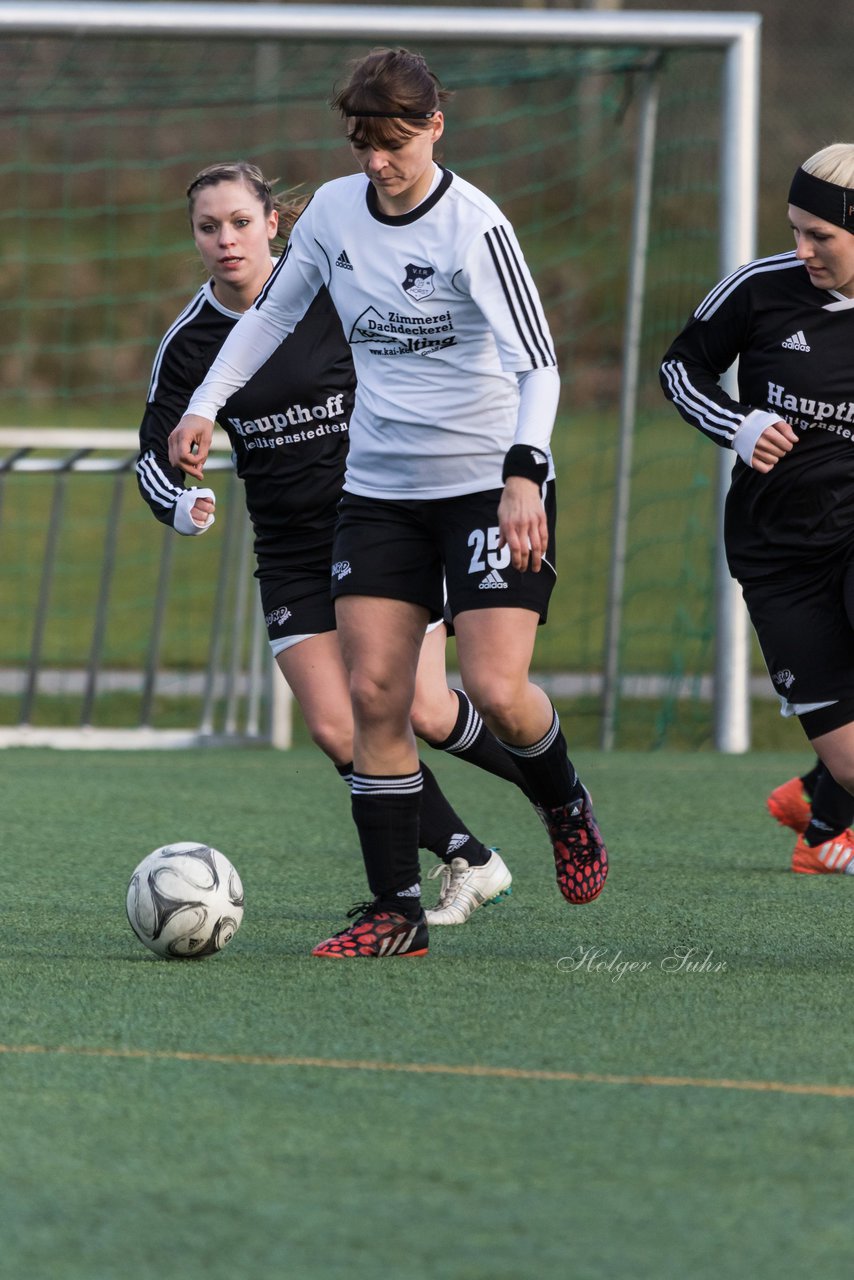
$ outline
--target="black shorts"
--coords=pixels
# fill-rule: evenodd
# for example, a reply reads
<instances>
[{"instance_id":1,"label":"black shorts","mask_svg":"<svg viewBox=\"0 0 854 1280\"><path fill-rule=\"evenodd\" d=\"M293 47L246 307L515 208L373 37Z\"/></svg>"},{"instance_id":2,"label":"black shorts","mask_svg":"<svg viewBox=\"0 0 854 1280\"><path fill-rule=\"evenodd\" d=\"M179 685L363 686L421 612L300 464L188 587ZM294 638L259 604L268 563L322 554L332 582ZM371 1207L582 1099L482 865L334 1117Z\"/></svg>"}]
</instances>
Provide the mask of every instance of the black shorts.
<instances>
[{"instance_id":1,"label":"black shorts","mask_svg":"<svg viewBox=\"0 0 854 1280\"><path fill-rule=\"evenodd\" d=\"M854 699L854 560L841 555L794 563L759 576L740 579L745 602L776 692L802 720L810 737L851 722L851 706ZM822 703L835 704L803 715L798 709Z\"/></svg>"},{"instance_id":2,"label":"black shorts","mask_svg":"<svg viewBox=\"0 0 854 1280\"><path fill-rule=\"evenodd\" d=\"M525 608L538 614L541 623L546 621L549 601L556 579L554 554L556 501L554 482L548 482L545 499L549 544L540 572L521 572L511 567L509 549L498 550L497 508L503 490L497 489L445 499L392 501L343 494L333 550L332 596L357 595L391 598L427 607L432 621L443 617L446 591L449 617L470 610L491 607Z\"/></svg>"},{"instance_id":3,"label":"black shorts","mask_svg":"<svg viewBox=\"0 0 854 1280\"><path fill-rule=\"evenodd\" d=\"M269 640L275 652L278 643L292 636L312 635L335 630L334 608L330 592L330 566L332 558L331 530L329 536L320 538L314 547L283 551L275 556L261 557L255 575L259 579L261 602Z\"/></svg>"}]
</instances>

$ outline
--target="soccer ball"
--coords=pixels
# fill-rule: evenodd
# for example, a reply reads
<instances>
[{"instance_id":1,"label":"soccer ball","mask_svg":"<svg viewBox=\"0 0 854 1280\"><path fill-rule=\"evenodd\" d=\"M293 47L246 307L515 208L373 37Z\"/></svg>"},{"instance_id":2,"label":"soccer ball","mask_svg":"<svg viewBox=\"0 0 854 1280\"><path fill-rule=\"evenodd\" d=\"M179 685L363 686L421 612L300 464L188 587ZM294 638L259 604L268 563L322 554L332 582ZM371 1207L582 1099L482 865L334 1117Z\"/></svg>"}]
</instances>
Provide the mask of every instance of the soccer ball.
<instances>
[{"instance_id":1,"label":"soccer ball","mask_svg":"<svg viewBox=\"0 0 854 1280\"><path fill-rule=\"evenodd\" d=\"M227 945L239 928L244 912L244 891L239 875L229 860L219 851L207 845L191 842L177 842L154 850L134 869L127 891L127 916L134 933L152 951L165 958L198 958L214 954Z\"/></svg>"}]
</instances>

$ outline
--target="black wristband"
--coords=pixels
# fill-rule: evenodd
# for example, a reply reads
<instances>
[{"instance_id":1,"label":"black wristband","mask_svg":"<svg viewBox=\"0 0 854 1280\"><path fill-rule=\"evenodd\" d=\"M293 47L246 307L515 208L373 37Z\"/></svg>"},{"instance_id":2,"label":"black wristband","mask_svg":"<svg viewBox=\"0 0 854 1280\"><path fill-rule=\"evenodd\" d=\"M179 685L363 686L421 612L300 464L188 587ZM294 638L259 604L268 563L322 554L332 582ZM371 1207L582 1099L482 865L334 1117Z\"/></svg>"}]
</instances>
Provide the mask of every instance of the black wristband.
<instances>
[{"instance_id":1,"label":"black wristband","mask_svg":"<svg viewBox=\"0 0 854 1280\"><path fill-rule=\"evenodd\" d=\"M502 473L502 479L505 483L510 476L519 476L530 480L541 486L547 481L549 466L547 457L542 451L532 446L520 444L514 444L507 452L504 461Z\"/></svg>"}]
</instances>

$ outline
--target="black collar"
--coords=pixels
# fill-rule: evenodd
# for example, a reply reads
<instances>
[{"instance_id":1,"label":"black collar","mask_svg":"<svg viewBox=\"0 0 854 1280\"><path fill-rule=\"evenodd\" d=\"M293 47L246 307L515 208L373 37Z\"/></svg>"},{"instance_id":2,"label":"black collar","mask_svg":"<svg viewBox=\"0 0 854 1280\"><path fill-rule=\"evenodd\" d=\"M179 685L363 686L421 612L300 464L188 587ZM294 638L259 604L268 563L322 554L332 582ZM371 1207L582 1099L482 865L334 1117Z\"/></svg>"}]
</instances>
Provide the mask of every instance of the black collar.
<instances>
[{"instance_id":1,"label":"black collar","mask_svg":"<svg viewBox=\"0 0 854 1280\"><path fill-rule=\"evenodd\" d=\"M403 226L413 223L433 208L449 188L453 180L453 173L440 165L442 176L439 183L429 196L413 209L404 214L398 215L386 215L379 208L376 190L369 180L366 195L368 210L374 219L386 225L395 226Z\"/></svg>"}]
</instances>

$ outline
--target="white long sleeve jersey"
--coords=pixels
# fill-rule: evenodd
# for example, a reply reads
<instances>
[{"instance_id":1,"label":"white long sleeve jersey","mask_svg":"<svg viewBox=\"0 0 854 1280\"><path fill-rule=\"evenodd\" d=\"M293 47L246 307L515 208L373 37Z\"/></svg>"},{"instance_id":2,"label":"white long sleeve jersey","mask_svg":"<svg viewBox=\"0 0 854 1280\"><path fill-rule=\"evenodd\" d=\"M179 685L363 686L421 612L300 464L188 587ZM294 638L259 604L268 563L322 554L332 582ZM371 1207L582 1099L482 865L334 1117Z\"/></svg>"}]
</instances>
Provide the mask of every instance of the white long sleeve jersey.
<instances>
[{"instance_id":1,"label":"white long sleeve jersey","mask_svg":"<svg viewBox=\"0 0 854 1280\"><path fill-rule=\"evenodd\" d=\"M513 442L534 445L548 454L558 391L538 398L546 411L519 419L519 374L549 369L557 387L555 354L543 307L511 226L494 203L466 181L446 170L424 203L404 216L390 217L380 213L373 187L361 173L322 185L298 219L285 252L256 303L238 322L187 409L212 420L220 406L272 353L303 316L321 285L328 287L353 354L358 382L344 489L360 495L388 499L436 499L501 487L503 458Z\"/></svg>"}]
</instances>

